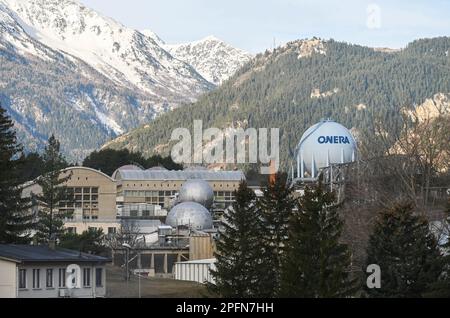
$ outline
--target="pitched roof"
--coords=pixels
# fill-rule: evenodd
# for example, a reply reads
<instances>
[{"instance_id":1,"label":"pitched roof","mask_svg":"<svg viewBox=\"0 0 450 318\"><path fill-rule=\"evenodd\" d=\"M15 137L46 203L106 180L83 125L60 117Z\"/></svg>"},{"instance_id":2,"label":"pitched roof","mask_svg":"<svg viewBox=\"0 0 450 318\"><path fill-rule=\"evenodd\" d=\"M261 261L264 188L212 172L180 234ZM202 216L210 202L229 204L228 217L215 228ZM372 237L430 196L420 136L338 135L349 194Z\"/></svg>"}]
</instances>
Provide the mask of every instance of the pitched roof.
<instances>
[{"instance_id":1,"label":"pitched roof","mask_svg":"<svg viewBox=\"0 0 450 318\"><path fill-rule=\"evenodd\" d=\"M20 262L62 262L85 263L105 263L111 261L107 258L80 252L78 251L59 248L52 249L47 246L20 245L4 244L0 244L0 258Z\"/></svg>"}]
</instances>

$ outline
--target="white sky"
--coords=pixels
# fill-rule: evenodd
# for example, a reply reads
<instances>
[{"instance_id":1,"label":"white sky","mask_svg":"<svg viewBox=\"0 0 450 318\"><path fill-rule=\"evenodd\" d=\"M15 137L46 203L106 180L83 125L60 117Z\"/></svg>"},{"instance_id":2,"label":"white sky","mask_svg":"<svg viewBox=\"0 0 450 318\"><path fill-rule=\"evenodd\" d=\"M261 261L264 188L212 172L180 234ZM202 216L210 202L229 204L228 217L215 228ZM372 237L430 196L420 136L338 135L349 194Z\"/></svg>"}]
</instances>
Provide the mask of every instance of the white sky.
<instances>
[{"instance_id":1,"label":"white sky","mask_svg":"<svg viewBox=\"0 0 450 318\"><path fill-rule=\"evenodd\" d=\"M159 35L166 43L177 43L197 40L209 35L214 35L235 46L253 53L261 52L273 46L274 38L277 45L293 40L316 36L327 39L332 39L370 46L398 48L403 47L409 42L418 38L450 35L450 0L401 0L397 1L379 0L257 0L106 0L79 0L85 5L126 25L140 30L150 29Z\"/></svg>"}]
</instances>

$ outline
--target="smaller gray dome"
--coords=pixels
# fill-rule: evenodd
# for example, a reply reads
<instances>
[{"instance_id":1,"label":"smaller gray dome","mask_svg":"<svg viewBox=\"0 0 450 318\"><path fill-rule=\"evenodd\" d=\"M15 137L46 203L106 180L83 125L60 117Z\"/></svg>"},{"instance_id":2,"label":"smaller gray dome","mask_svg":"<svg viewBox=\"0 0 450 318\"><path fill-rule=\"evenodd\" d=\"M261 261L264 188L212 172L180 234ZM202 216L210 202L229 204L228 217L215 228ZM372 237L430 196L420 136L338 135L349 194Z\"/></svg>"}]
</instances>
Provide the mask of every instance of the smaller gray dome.
<instances>
[{"instance_id":1,"label":"smaller gray dome","mask_svg":"<svg viewBox=\"0 0 450 318\"><path fill-rule=\"evenodd\" d=\"M191 179L193 180L188 180L184 183L179 192L179 200L182 202L194 202L198 203L202 205L208 209L212 206L214 199L214 194L213 190L209 184L205 181L200 179Z\"/></svg>"},{"instance_id":2,"label":"smaller gray dome","mask_svg":"<svg viewBox=\"0 0 450 318\"><path fill-rule=\"evenodd\" d=\"M209 211L203 206L197 203L193 202L183 202L173 207L169 213L166 219L166 224L171 226L175 228L180 226L184 226L189 227L196 230L211 229L213 228L213 224L212 217Z\"/></svg>"}]
</instances>

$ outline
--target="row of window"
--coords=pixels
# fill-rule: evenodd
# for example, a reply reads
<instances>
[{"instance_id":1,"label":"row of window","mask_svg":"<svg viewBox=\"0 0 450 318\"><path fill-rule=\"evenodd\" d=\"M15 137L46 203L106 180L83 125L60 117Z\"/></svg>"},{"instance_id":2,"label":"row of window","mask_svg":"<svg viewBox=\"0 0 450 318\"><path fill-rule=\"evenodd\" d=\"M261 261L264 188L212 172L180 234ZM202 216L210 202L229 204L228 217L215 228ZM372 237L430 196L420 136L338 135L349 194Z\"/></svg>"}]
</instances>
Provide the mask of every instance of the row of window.
<instances>
[{"instance_id":1,"label":"row of window","mask_svg":"<svg viewBox=\"0 0 450 318\"><path fill-rule=\"evenodd\" d=\"M41 269L32 269L32 289L41 289ZM54 288L54 268L46 269L45 276L45 288ZM27 274L27 269L19 269L19 289L28 289ZM58 288L66 288L66 268L58 268ZM91 268L83 268L83 287L91 287ZM103 287L103 268L95 268L95 287Z\"/></svg>"},{"instance_id":2,"label":"row of window","mask_svg":"<svg viewBox=\"0 0 450 318\"><path fill-rule=\"evenodd\" d=\"M75 227L67 227L67 229L68 233L77 234L77 228ZM107 229L108 234L115 234L117 230L116 231L116 227L108 227L108 231ZM88 227L89 230L93 230L97 231L98 230L103 228L93 227Z\"/></svg>"},{"instance_id":3,"label":"row of window","mask_svg":"<svg viewBox=\"0 0 450 318\"><path fill-rule=\"evenodd\" d=\"M234 192L230 191L214 191L214 194L215 200L234 200Z\"/></svg>"},{"instance_id":4,"label":"row of window","mask_svg":"<svg viewBox=\"0 0 450 318\"><path fill-rule=\"evenodd\" d=\"M124 192L124 196L127 197L142 197L156 199L163 199L166 197L173 197L179 192L177 191L153 191L125 190ZM233 192L234 191L214 191L214 196L217 197L233 198L234 197Z\"/></svg>"},{"instance_id":5,"label":"row of window","mask_svg":"<svg viewBox=\"0 0 450 318\"><path fill-rule=\"evenodd\" d=\"M170 185L172 184L168 183L162 183L158 185L162 188L164 187L164 185L168 188L170 188L172 185L173 188L177 188L178 187L177 184ZM134 187L138 186L142 187L145 185L143 184L126 184L127 187L130 187L131 185ZM215 188L219 187L221 188L225 187L224 184L220 183L221 184L213 184L214 189ZM235 184L229 185L231 184L226 184L226 188L231 188L229 187L235 188L238 186ZM122 189L122 185L118 185L117 187L120 191ZM155 183L154 185L153 183L153 187L156 188L159 186ZM146 184L147 187L150 187L150 184ZM183 186L183 184L180 185Z\"/></svg>"},{"instance_id":6,"label":"row of window","mask_svg":"<svg viewBox=\"0 0 450 318\"><path fill-rule=\"evenodd\" d=\"M76 187L74 188L67 188L67 192L68 194L72 193L79 194L83 193L84 194L88 194L90 193L97 194L99 189L98 187Z\"/></svg>"},{"instance_id":7,"label":"row of window","mask_svg":"<svg viewBox=\"0 0 450 318\"><path fill-rule=\"evenodd\" d=\"M147 191L129 190L125 190L124 192L124 196L127 197L171 197L175 196L178 192L179 191Z\"/></svg>"}]
</instances>

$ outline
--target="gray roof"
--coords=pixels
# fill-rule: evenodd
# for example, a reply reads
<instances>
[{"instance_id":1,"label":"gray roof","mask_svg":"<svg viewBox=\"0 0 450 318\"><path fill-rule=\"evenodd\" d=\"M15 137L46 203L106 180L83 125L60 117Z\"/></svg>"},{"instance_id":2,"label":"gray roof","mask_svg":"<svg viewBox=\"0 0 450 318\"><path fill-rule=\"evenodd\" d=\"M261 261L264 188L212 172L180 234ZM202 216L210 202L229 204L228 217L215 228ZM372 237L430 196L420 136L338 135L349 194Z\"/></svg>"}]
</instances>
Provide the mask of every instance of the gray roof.
<instances>
[{"instance_id":1,"label":"gray roof","mask_svg":"<svg viewBox=\"0 0 450 318\"><path fill-rule=\"evenodd\" d=\"M242 171L220 171L198 170L169 171L157 170L147 170L143 171L131 170L118 170L116 177L117 180L137 180L141 181L152 180L177 180L182 181L192 179L201 179L207 181L240 181L245 179L245 176Z\"/></svg>"},{"instance_id":2,"label":"gray roof","mask_svg":"<svg viewBox=\"0 0 450 318\"><path fill-rule=\"evenodd\" d=\"M79 251L57 248L53 250L47 246L19 245L14 245L0 244L0 258L7 259L21 263L32 262L62 262L85 263L105 263L111 261L107 258L85 253L80 253Z\"/></svg>"}]
</instances>

